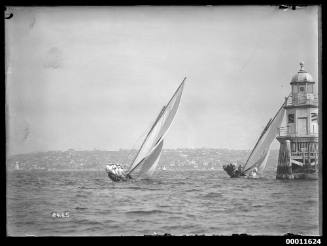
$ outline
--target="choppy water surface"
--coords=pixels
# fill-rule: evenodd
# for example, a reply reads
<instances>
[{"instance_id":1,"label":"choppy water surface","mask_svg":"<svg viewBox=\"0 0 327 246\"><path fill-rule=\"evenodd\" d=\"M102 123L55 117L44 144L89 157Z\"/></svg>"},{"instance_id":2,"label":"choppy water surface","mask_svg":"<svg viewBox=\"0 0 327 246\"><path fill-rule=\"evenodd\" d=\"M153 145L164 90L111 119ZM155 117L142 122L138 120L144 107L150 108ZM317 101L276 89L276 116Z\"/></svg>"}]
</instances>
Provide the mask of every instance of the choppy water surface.
<instances>
[{"instance_id":1,"label":"choppy water surface","mask_svg":"<svg viewBox=\"0 0 327 246\"><path fill-rule=\"evenodd\" d=\"M230 235L234 233L246 233L254 235L280 235L288 232L307 235L319 235L318 181L283 181L275 179L275 172L269 170L262 179L231 179L222 171L160 171L150 180L136 180L120 183L112 183L102 171L76 171L46 172L16 171L7 174L7 230L9 235L38 235L42 236L53 235L93 235L148 235L169 233L175 235L190 235L194 234L217 235ZM50 213L55 212L61 213L69 211L69 218L53 218Z\"/></svg>"}]
</instances>

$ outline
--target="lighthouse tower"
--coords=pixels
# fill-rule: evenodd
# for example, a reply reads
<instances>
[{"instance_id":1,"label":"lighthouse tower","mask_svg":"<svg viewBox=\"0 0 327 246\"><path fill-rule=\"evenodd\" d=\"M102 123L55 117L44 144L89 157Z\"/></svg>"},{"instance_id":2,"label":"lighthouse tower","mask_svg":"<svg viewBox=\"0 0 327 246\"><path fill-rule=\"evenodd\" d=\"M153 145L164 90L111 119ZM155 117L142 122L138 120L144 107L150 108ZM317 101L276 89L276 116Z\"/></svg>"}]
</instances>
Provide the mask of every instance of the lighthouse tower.
<instances>
[{"instance_id":1,"label":"lighthouse tower","mask_svg":"<svg viewBox=\"0 0 327 246\"><path fill-rule=\"evenodd\" d=\"M317 179L318 177L318 100L314 89L315 83L311 75L304 70L304 63L300 62L300 69L297 74L294 75L290 83L292 91L289 97L285 98L286 126L280 128L279 135L277 139L280 143L280 147L279 154L276 179Z\"/></svg>"}]
</instances>

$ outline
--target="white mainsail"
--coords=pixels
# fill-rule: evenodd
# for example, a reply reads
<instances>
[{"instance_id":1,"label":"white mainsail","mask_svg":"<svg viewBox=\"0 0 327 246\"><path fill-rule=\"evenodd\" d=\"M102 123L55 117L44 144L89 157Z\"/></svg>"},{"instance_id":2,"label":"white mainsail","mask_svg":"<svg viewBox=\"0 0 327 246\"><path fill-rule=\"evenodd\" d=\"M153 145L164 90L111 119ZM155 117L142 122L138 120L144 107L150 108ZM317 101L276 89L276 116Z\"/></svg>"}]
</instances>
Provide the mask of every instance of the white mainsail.
<instances>
[{"instance_id":1,"label":"white mainsail","mask_svg":"<svg viewBox=\"0 0 327 246\"><path fill-rule=\"evenodd\" d=\"M139 166L144 166L144 170L142 167L140 171L141 172L145 171L148 175L152 174L159 159L162 148L163 143L163 139L172 123L175 115L179 106L184 85L186 79L185 77L166 106L164 106L159 114L143 142L128 171L128 175L135 170Z\"/></svg>"},{"instance_id":2,"label":"white mainsail","mask_svg":"<svg viewBox=\"0 0 327 246\"><path fill-rule=\"evenodd\" d=\"M285 110L284 108L285 102L278 111L274 118L273 119L269 121L258 140L250 155L249 156L247 161L243 168L243 173L245 173L256 167L257 168L259 173L262 173L266 166L267 161L270 150L271 144L278 134L278 129L280 126L284 118ZM245 169L246 165L247 166L249 167Z\"/></svg>"}]
</instances>

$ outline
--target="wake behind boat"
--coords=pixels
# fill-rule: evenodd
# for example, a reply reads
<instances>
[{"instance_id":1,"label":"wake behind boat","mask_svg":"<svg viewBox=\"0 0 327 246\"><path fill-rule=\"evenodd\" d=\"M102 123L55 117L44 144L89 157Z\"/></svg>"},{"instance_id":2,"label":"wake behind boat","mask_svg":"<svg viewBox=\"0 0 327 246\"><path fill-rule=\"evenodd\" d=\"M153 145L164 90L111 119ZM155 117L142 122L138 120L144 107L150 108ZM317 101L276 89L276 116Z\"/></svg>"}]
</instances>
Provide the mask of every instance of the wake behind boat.
<instances>
[{"instance_id":1,"label":"wake behind boat","mask_svg":"<svg viewBox=\"0 0 327 246\"><path fill-rule=\"evenodd\" d=\"M259 137L246 162L244 166L233 163L228 164L223 166L224 171L232 178L244 177L251 178L256 178L262 175L265 168L270 151L271 144L278 134L278 129L282 123L285 112L284 106L286 106L284 102L276 114L273 119L270 119L263 131Z\"/></svg>"},{"instance_id":2,"label":"wake behind boat","mask_svg":"<svg viewBox=\"0 0 327 246\"><path fill-rule=\"evenodd\" d=\"M113 163L106 165L106 171L110 179L115 182L126 181L132 178L131 173L135 174L136 170L138 170L137 175L139 177L151 177L155 170L158 164L160 157L164 141L164 138L168 131L168 130L172 123L180 103L181 97L183 90L186 77L185 77L167 104L164 106L149 130L142 144L127 171L124 170L119 164Z\"/></svg>"}]
</instances>

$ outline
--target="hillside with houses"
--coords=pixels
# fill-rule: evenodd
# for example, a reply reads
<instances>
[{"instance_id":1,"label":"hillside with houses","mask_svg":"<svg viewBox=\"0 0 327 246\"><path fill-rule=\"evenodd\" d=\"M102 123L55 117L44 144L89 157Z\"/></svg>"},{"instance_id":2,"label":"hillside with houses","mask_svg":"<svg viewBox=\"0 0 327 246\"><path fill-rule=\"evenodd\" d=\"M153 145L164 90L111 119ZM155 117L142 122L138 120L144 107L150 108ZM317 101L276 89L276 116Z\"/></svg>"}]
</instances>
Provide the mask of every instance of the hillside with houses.
<instances>
[{"instance_id":1,"label":"hillside with houses","mask_svg":"<svg viewBox=\"0 0 327 246\"><path fill-rule=\"evenodd\" d=\"M65 151L53 151L33 153L15 155L7 157L7 170L46 170L50 171L57 170L103 170L106 163L110 162L119 163L127 168L131 162L136 153L136 150L129 150L107 151L98 150L86 151L79 151L72 149ZM173 170L221 170L222 166L230 162L244 163L248 157L249 151L245 150L213 149L202 148L200 149L164 149L159 162L158 169ZM276 167L278 158L278 150L272 150L268 162L274 164L266 166L268 169Z\"/></svg>"}]
</instances>

